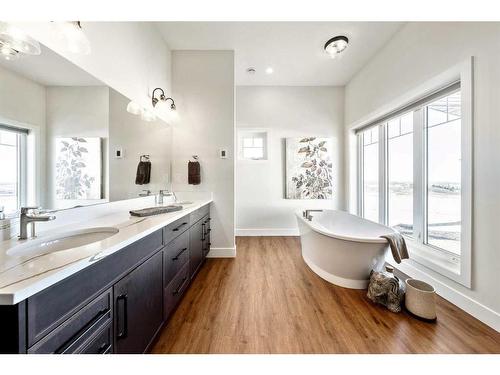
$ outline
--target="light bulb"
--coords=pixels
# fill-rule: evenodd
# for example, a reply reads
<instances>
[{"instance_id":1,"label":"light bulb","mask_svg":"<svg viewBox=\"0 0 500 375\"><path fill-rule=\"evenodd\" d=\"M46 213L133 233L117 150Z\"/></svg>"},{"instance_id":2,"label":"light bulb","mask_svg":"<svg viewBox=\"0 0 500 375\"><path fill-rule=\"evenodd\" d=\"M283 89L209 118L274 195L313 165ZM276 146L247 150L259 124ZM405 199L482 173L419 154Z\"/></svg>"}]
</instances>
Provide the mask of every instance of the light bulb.
<instances>
[{"instance_id":1,"label":"light bulb","mask_svg":"<svg viewBox=\"0 0 500 375\"><path fill-rule=\"evenodd\" d=\"M157 117L156 118L156 114L152 111L146 108L143 108L141 114L141 118L143 121L150 122L155 121Z\"/></svg>"},{"instance_id":2,"label":"light bulb","mask_svg":"<svg viewBox=\"0 0 500 375\"><path fill-rule=\"evenodd\" d=\"M134 115L140 115L142 111L142 107L136 102L132 100L132 101L129 102L127 106L127 112L128 112Z\"/></svg>"},{"instance_id":3,"label":"light bulb","mask_svg":"<svg viewBox=\"0 0 500 375\"><path fill-rule=\"evenodd\" d=\"M272 74L274 71L272 67L267 67L265 71L266 74Z\"/></svg>"},{"instance_id":4,"label":"light bulb","mask_svg":"<svg viewBox=\"0 0 500 375\"><path fill-rule=\"evenodd\" d=\"M70 22L60 22L55 24L56 37L62 42L65 47L65 49L72 53L78 54L87 55L91 53L91 47L90 42L83 31L79 21L72 21Z\"/></svg>"},{"instance_id":5,"label":"light bulb","mask_svg":"<svg viewBox=\"0 0 500 375\"><path fill-rule=\"evenodd\" d=\"M21 30L9 24L4 22L0 22L0 45L2 49L5 47L9 48L11 50L8 54L6 49L0 53L5 56L9 55L10 56L16 58L19 53L20 52L24 54L35 55L40 55L41 51L39 42L32 38Z\"/></svg>"}]
</instances>

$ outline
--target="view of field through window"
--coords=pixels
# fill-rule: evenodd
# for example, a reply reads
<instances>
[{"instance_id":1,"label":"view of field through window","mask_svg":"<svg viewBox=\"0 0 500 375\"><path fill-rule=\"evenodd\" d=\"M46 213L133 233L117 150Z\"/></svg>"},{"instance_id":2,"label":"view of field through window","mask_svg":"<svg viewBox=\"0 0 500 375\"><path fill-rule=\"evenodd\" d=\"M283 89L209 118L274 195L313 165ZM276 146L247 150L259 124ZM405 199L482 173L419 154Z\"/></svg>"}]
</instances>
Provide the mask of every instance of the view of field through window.
<instances>
[{"instance_id":1,"label":"view of field through window","mask_svg":"<svg viewBox=\"0 0 500 375\"><path fill-rule=\"evenodd\" d=\"M426 139L425 149L427 162L426 173L427 188L424 198L426 208L422 220L426 223L424 243L460 256L461 214L461 101L460 92L456 92L431 103L423 108L425 115L424 127ZM383 123L386 134L384 147L387 147L386 175L387 185L387 224L410 238L414 236L414 156L414 112L412 111ZM363 217L379 223L379 202L380 198L379 183L379 126L364 131L362 136L363 158L363 168L362 173Z\"/></svg>"}]
</instances>

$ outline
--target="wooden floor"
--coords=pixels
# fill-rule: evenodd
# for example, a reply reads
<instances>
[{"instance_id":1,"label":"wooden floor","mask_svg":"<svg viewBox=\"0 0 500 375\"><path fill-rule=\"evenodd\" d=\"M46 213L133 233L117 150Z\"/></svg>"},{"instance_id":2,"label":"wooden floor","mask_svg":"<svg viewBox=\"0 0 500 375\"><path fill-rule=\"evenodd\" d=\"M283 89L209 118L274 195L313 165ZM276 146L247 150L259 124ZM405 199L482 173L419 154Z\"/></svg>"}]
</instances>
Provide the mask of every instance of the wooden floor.
<instances>
[{"instance_id":1,"label":"wooden floor","mask_svg":"<svg viewBox=\"0 0 500 375\"><path fill-rule=\"evenodd\" d=\"M341 288L324 281L310 270L301 258L299 239L294 237L241 237L236 239L238 256L234 259L208 259L166 327L162 331L153 349L152 353L500 353L500 334L446 301L439 297L437 307L438 323L428 323L417 320L404 313L395 314L370 302L366 297L366 291Z\"/></svg>"}]
</instances>

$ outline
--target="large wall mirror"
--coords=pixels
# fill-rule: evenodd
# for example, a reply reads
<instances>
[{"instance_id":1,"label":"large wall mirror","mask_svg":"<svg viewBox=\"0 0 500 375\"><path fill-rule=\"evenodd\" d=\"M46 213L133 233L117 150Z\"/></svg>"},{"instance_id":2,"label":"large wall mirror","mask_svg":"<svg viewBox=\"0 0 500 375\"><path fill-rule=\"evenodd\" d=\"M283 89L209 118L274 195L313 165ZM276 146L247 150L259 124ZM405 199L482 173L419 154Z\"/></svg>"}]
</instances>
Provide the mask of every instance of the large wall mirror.
<instances>
[{"instance_id":1,"label":"large wall mirror","mask_svg":"<svg viewBox=\"0 0 500 375\"><path fill-rule=\"evenodd\" d=\"M155 191L168 188L170 183L171 128L162 120L146 121L126 110L129 99L42 45L42 54L37 56L24 56L14 61L0 60L0 203L6 215L15 215L21 206L38 206L54 210L138 197L144 190ZM142 155L148 155L151 163L151 172L149 183L143 184L136 180L137 165Z\"/></svg>"}]
</instances>

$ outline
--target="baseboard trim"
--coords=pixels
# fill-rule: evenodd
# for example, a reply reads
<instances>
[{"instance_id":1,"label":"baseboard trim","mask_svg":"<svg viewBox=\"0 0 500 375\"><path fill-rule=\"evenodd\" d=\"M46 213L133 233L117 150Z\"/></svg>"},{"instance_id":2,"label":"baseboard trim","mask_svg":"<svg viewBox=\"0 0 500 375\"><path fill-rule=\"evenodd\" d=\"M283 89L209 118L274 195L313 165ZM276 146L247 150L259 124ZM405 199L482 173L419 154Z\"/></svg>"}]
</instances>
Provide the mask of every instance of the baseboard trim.
<instances>
[{"instance_id":1,"label":"baseboard trim","mask_svg":"<svg viewBox=\"0 0 500 375\"><path fill-rule=\"evenodd\" d=\"M411 264L407 263L402 263L400 264L394 264L395 268L413 278L417 278L429 283L435 287L437 294L454 304L477 319L499 332L500 332L500 314L497 312L460 292Z\"/></svg>"},{"instance_id":2,"label":"baseboard trim","mask_svg":"<svg viewBox=\"0 0 500 375\"><path fill-rule=\"evenodd\" d=\"M244 228L234 230L236 236L298 236L299 232L298 228L254 228L250 229Z\"/></svg>"},{"instance_id":3,"label":"baseboard trim","mask_svg":"<svg viewBox=\"0 0 500 375\"><path fill-rule=\"evenodd\" d=\"M212 247L207 255L207 258L232 258L236 257L236 247L228 248L214 248Z\"/></svg>"}]
</instances>

